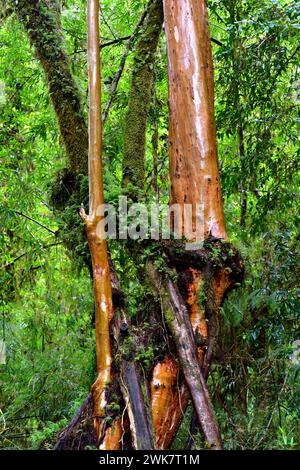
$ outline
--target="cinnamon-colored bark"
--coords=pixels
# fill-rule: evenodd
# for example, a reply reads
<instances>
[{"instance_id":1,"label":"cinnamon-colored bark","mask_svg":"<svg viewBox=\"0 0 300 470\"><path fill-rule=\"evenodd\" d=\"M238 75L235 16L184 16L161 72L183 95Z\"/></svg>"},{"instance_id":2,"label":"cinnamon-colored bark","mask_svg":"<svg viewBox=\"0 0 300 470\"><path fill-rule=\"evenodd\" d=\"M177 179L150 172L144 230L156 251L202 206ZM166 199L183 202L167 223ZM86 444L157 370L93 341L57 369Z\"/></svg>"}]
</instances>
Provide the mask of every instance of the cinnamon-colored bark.
<instances>
[{"instance_id":1,"label":"cinnamon-colored bark","mask_svg":"<svg viewBox=\"0 0 300 470\"><path fill-rule=\"evenodd\" d=\"M157 449L167 449L177 433L178 425L184 415L189 398L189 393L185 384L179 377L180 369L178 362L174 357L168 356L163 361L158 363L154 368L151 384L151 410L156 439L156 445Z\"/></svg>"},{"instance_id":2,"label":"cinnamon-colored bark","mask_svg":"<svg viewBox=\"0 0 300 470\"><path fill-rule=\"evenodd\" d=\"M218 166L216 133L214 113L214 94L212 58L206 0L164 0L165 26L167 41L169 73L169 149L171 192L171 203L184 204L192 204L195 212L197 203L203 205L203 225L196 229L194 217L193 227L184 226L187 239L201 241L210 234L218 238L226 239L226 235Z\"/></svg>"},{"instance_id":3,"label":"cinnamon-colored bark","mask_svg":"<svg viewBox=\"0 0 300 470\"><path fill-rule=\"evenodd\" d=\"M113 308L109 261L103 225L99 224L102 218L100 209L104 202L102 171L102 138L100 60L99 43L99 0L88 0L87 18L88 22L88 53L89 111L89 216L85 215L84 210L80 211L84 220L92 261L95 311L96 350L98 377L92 388L92 393L94 404L94 422L99 444L104 449L108 449L112 446L118 448L116 441L120 442L120 422L115 427L104 430L105 422L105 411L107 403L106 391L111 381L111 365L112 361L109 329L109 325L114 313Z\"/></svg>"},{"instance_id":4,"label":"cinnamon-colored bark","mask_svg":"<svg viewBox=\"0 0 300 470\"><path fill-rule=\"evenodd\" d=\"M186 203L192 205L193 215L192 225L188 225L188 220L183 220L181 230L189 241L202 241L210 236L223 239L227 239L224 217L218 163L216 131L214 113L214 89L212 56L206 4L205 0L164 0L165 26L168 54L169 80L169 151L171 194L171 204L180 204L183 210ZM198 365L202 367L206 350L210 353L206 361L206 370L208 374L211 357L212 347L207 347L209 334L205 310L200 304L198 297L204 282L203 272L195 269L187 269L191 280L187 287L186 302L189 310L190 320L197 345ZM169 401L161 399L166 404L159 409L153 388L154 380L160 381L164 370L164 361L156 366L151 388L152 392L152 410L157 414L154 422L158 445L163 448L173 439L170 435L167 442L163 439L172 421L172 431L176 433L187 404L187 398L181 409L181 413L177 414L173 411L178 401L179 391L173 399L171 391L175 383L175 376L169 372L165 393L169 393ZM223 283L215 281L213 286L216 290L218 308L223 300L226 288ZM181 380L179 384L184 398L188 396L186 385ZM169 371L176 368L176 361L170 357L168 367ZM202 219L196 220L197 204L202 212ZM215 334L215 329L211 328L210 335ZM213 314L217 315L217 308Z\"/></svg>"},{"instance_id":5,"label":"cinnamon-colored bark","mask_svg":"<svg viewBox=\"0 0 300 470\"><path fill-rule=\"evenodd\" d=\"M110 427L108 427L104 433L100 443L99 444L99 449L108 451L115 450L119 450L121 449L122 437L124 433L121 419L118 419L114 421Z\"/></svg>"}]
</instances>

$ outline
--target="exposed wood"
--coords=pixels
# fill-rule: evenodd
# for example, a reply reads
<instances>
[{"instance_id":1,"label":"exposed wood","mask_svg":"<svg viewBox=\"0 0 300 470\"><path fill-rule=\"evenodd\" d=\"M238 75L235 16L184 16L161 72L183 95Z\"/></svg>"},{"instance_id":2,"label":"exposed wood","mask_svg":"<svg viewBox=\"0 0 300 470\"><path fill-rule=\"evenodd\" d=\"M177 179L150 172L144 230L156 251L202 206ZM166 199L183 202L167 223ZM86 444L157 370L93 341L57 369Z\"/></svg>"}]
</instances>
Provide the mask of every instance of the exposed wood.
<instances>
[{"instance_id":1,"label":"exposed wood","mask_svg":"<svg viewBox=\"0 0 300 470\"><path fill-rule=\"evenodd\" d=\"M143 393L141 387L141 381L135 364L133 360L123 360L122 363L123 395L126 400L128 408L128 413L130 422L131 436L133 444L135 450L150 450L155 448L154 445L152 430L147 413L144 401Z\"/></svg>"}]
</instances>

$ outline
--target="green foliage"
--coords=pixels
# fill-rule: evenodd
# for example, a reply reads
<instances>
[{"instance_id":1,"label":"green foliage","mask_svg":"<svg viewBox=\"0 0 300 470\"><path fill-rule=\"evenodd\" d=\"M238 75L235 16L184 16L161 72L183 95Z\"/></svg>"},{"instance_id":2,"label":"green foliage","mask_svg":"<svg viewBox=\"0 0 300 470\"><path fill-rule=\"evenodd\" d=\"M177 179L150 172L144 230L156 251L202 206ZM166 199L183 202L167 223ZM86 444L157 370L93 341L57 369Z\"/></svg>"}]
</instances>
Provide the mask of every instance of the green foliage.
<instances>
[{"instance_id":1,"label":"green foliage","mask_svg":"<svg viewBox=\"0 0 300 470\"><path fill-rule=\"evenodd\" d=\"M300 364L293 362L293 343L300 338L299 311L299 248L295 233L288 230L265 233L261 240L258 236L251 245L242 247L247 265L251 266L244 287L240 289L226 301L222 309L221 334L223 339L220 346L223 356L221 363L214 368L211 380L214 385L214 392L219 414L228 448L275 449L291 449L299 447L299 395L300 385L299 378Z\"/></svg>"},{"instance_id":2,"label":"green foliage","mask_svg":"<svg viewBox=\"0 0 300 470\"><path fill-rule=\"evenodd\" d=\"M221 40L223 45L216 48L216 88L217 104L216 111L224 194L231 200L231 212L233 204L239 206L239 195L246 190L248 206L247 216L249 220L248 229L257 232L266 230L268 223L280 209L290 216L298 217L293 203L299 184L299 177L297 173L299 158L299 150L297 145L299 126L299 96L297 84L297 76L299 72L299 1L279 1L211 0L211 10L213 33Z\"/></svg>"},{"instance_id":3,"label":"green foliage","mask_svg":"<svg viewBox=\"0 0 300 470\"><path fill-rule=\"evenodd\" d=\"M74 271L68 258L60 247L51 250L36 274L32 285L22 285L17 299L13 302L3 303L2 307L5 321L5 337L7 348L7 365L1 365L1 381L0 405L6 425L6 432L1 435L0 444L1 448L13 448L20 445L25 447L46 448L54 444L57 431L62 428L75 412L80 403L85 399L94 376L94 336L90 313L93 309L93 300L89 278L85 272L80 276ZM18 434L22 434L21 439L11 437Z\"/></svg>"}]
</instances>

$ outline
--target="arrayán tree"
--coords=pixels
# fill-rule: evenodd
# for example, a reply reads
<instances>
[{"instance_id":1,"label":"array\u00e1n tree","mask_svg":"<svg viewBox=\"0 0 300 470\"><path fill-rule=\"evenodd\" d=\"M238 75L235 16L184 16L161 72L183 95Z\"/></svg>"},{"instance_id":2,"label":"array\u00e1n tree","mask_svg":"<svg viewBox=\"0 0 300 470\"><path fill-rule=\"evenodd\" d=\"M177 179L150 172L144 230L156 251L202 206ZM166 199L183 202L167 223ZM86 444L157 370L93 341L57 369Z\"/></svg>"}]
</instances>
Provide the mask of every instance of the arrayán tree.
<instances>
[{"instance_id":1,"label":"array\u00e1n tree","mask_svg":"<svg viewBox=\"0 0 300 470\"><path fill-rule=\"evenodd\" d=\"M10 0L9 4L23 24L44 70L69 163L68 168L59 174L53 187L52 202L71 236L63 239L68 248L83 242L82 231L74 221L65 217L66 210L86 202L84 178L89 179L89 210L86 216L83 206L80 211L83 220L90 253L83 255L93 278L95 305L97 376L90 395L68 427L60 433L56 449L80 449L91 443L101 449L168 449L175 437L188 404L191 400L206 443L211 449L222 449L223 445L206 381L214 355L220 320L220 308L226 295L243 280L244 267L240 255L227 239L219 174L214 106L214 86L211 44L205 0L150 0L139 24L139 36L127 41L136 42L126 122L124 128L123 191L130 203L145 202L145 170L146 126L154 79L155 57L164 20L166 37L169 77L169 129L170 205L184 215L179 224L171 216L170 226L174 239L117 241L136 267L144 292L145 309L142 322L126 312L127 302L112 262L101 222L105 214L97 211L104 203L103 181L99 17L99 0L88 0L89 126L87 131L80 93L72 76L70 62L65 52L59 19L60 2L41 0ZM144 361L143 368L137 358L142 351L148 351L150 360ZM191 218L185 217L187 206L191 208ZM114 83L119 81L123 64ZM197 220L200 206L201 223ZM186 237L178 240L183 232Z\"/></svg>"}]
</instances>

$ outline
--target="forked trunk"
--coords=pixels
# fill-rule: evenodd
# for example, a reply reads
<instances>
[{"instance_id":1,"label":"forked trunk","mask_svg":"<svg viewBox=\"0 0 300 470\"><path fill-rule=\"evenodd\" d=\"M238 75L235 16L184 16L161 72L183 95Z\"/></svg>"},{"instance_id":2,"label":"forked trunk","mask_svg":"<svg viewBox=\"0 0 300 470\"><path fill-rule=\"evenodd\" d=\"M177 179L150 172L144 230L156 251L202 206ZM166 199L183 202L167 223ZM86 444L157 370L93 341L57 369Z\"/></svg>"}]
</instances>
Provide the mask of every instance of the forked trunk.
<instances>
[{"instance_id":1,"label":"forked trunk","mask_svg":"<svg viewBox=\"0 0 300 470\"><path fill-rule=\"evenodd\" d=\"M213 68L206 0L164 0L165 26L167 41L169 77L169 150L171 197L171 204L178 204L183 215L181 226L171 221L172 228L179 235L183 235L192 243L227 239L224 217L218 164L216 130L214 112L214 95ZM207 377L212 359L214 345L218 329L218 313L226 291L234 286L235 281L228 278L232 268L226 270L225 266L216 271L209 262L202 269L188 268L181 274L185 279L185 301L188 307L192 327L197 346L198 363L203 369L204 377ZM155 367L152 383L152 410L156 434L157 446L163 449L169 446L177 431L188 402L188 388L182 381L178 384L178 363L169 356ZM218 449L222 447L220 436L216 428L213 440L201 418L202 399L200 393L197 398L189 377L185 377L194 401L195 410L208 442L214 441L213 448ZM190 210L192 214L191 220L185 216ZM205 301L199 301L202 292ZM173 327L173 334L176 342L176 332Z\"/></svg>"}]
</instances>

